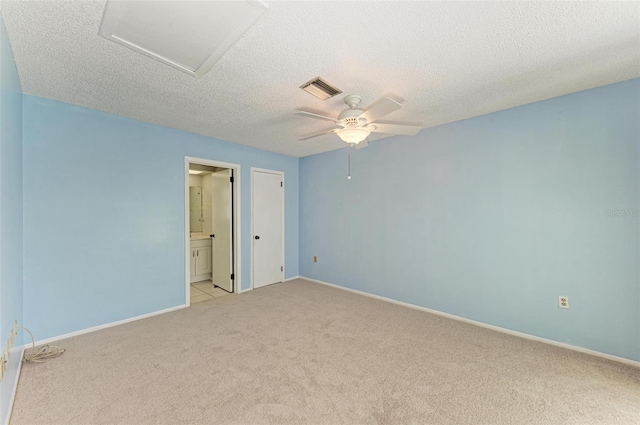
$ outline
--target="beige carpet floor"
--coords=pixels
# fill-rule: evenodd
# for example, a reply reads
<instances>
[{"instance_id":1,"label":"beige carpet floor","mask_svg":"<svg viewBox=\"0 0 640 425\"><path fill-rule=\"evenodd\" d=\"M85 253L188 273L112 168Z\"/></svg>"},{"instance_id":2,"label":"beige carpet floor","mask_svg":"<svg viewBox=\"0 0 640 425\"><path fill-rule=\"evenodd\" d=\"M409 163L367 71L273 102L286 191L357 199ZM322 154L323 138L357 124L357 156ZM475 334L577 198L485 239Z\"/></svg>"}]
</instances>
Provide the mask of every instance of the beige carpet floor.
<instances>
[{"instance_id":1,"label":"beige carpet floor","mask_svg":"<svg viewBox=\"0 0 640 425\"><path fill-rule=\"evenodd\" d=\"M229 295L166 314L60 341L69 350L60 358L41 364L25 364L20 378L11 424L374 424L640 424L640 369L512 336L302 280L297 280L238 295Z\"/></svg>"}]
</instances>

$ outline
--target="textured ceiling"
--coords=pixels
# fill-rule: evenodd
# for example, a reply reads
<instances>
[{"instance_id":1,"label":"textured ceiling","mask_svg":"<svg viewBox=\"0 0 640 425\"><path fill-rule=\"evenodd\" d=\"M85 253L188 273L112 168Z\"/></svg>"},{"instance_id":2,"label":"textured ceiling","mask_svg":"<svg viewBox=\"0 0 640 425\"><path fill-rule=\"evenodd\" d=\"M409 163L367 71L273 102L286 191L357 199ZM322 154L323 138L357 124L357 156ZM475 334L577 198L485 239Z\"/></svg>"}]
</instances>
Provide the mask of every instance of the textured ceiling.
<instances>
[{"instance_id":1,"label":"textured ceiling","mask_svg":"<svg viewBox=\"0 0 640 425\"><path fill-rule=\"evenodd\" d=\"M342 96L352 93L362 94L364 107L386 94L404 100L404 108L383 119L398 121L418 121L429 127L640 76L640 2L268 2L269 10L222 58L205 76L197 79L98 36L104 5L103 1L4 1L2 7L24 92L289 155L304 156L345 146L334 134L299 142L298 137L331 127L331 123L293 115L298 107L337 115L344 107ZM298 88L301 84L318 75L339 87L345 94L323 102Z\"/></svg>"}]
</instances>

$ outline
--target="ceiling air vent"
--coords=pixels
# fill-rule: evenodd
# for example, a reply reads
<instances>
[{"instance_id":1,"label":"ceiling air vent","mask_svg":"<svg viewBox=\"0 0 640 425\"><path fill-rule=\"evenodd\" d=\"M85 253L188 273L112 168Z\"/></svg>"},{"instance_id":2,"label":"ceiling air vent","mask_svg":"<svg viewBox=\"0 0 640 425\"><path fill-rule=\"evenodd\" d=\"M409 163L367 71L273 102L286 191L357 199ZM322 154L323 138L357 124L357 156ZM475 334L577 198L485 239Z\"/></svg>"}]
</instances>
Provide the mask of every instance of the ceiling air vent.
<instances>
[{"instance_id":1,"label":"ceiling air vent","mask_svg":"<svg viewBox=\"0 0 640 425\"><path fill-rule=\"evenodd\" d=\"M318 77L311 80L299 87L307 92L321 99L322 100L326 100L338 94L342 93L342 91L320 78Z\"/></svg>"}]
</instances>

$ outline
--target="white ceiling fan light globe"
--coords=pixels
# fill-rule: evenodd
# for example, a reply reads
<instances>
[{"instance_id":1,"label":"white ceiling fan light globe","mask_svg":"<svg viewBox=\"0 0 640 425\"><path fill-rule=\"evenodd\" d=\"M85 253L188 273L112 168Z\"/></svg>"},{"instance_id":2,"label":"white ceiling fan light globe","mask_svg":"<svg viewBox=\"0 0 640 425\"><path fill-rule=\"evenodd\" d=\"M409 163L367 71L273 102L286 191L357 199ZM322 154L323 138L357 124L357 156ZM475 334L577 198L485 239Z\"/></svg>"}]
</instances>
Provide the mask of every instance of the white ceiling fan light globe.
<instances>
[{"instance_id":1,"label":"white ceiling fan light globe","mask_svg":"<svg viewBox=\"0 0 640 425\"><path fill-rule=\"evenodd\" d=\"M349 144L357 144L361 142L367 138L371 133L368 129L362 128L342 128L344 129L337 130L336 133L343 141Z\"/></svg>"}]
</instances>

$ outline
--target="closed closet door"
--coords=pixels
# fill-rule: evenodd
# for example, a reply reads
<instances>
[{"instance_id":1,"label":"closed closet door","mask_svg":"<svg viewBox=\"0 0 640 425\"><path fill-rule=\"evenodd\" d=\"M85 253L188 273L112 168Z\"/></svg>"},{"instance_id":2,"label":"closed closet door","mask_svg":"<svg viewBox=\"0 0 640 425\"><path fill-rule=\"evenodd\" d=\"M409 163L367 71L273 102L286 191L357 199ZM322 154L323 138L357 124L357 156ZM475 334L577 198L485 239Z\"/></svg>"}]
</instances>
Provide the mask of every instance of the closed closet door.
<instances>
[{"instance_id":1,"label":"closed closet door","mask_svg":"<svg viewBox=\"0 0 640 425\"><path fill-rule=\"evenodd\" d=\"M253 265L253 287L256 288L283 281L284 251L284 231L283 223L284 213L284 196L283 173L252 170L252 223L253 233L252 237L253 249L252 261Z\"/></svg>"}]
</instances>

